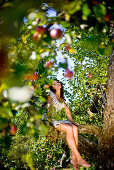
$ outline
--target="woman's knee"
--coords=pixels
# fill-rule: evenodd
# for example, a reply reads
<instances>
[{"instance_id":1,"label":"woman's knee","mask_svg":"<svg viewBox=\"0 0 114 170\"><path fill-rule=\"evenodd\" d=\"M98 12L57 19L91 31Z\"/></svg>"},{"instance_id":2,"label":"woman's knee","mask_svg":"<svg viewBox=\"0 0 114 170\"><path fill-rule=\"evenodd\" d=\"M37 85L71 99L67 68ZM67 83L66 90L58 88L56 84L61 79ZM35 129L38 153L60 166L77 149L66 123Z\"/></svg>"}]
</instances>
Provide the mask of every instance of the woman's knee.
<instances>
[{"instance_id":1,"label":"woman's knee","mask_svg":"<svg viewBox=\"0 0 114 170\"><path fill-rule=\"evenodd\" d=\"M57 126L57 130L62 131L68 133L73 133L73 129L71 125L63 124L61 124Z\"/></svg>"},{"instance_id":2,"label":"woman's knee","mask_svg":"<svg viewBox=\"0 0 114 170\"><path fill-rule=\"evenodd\" d=\"M72 126L73 130L74 131L78 133L78 127L74 125Z\"/></svg>"},{"instance_id":3,"label":"woman's knee","mask_svg":"<svg viewBox=\"0 0 114 170\"><path fill-rule=\"evenodd\" d=\"M68 127L68 132L71 133L73 133L73 127L71 126Z\"/></svg>"}]
</instances>

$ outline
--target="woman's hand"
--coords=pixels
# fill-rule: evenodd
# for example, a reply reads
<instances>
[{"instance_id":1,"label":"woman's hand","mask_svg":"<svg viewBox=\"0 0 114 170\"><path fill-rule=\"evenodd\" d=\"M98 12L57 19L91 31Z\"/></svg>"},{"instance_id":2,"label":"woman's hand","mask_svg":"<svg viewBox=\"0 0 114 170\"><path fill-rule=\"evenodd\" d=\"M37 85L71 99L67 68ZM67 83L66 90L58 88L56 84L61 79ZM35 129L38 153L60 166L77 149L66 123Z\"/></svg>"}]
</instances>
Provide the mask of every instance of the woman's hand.
<instances>
[{"instance_id":1,"label":"woman's hand","mask_svg":"<svg viewBox=\"0 0 114 170\"><path fill-rule=\"evenodd\" d=\"M65 103L65 108L64 106L65 112L66 114L71 123L77 126L81 125L79 123L75 123L71 115L71 113L69 109Z\"/></svg>"},{"instance_id":2,"label":"woman's hand","mask_svg":"<svg viewBox=\"0 0 114 170\"><path fill-rule=\"evenodd\" d=\"M78 123L73 122L71 123L77 126L81 125Z\"/></svg>"},{"instance_id":3,"label":"woman's hand","mask_svg":"<svg viewBox=\"0 0 114 170\"><path fill-rule=\"evenodd\" d=\"M79 127L80 124L79 123L75 123L76 127L78 125Z\"/></svg>"}]
</instances>

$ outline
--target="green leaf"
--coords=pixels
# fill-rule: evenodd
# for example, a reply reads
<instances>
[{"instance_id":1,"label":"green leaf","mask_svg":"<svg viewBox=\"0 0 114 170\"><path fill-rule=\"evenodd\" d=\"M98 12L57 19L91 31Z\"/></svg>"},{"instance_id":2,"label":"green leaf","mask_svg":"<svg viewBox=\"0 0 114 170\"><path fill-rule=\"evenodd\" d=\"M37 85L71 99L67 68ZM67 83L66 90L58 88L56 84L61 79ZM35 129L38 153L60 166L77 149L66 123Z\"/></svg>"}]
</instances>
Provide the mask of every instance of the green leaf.
<instances>
[{"instance_id":1,"label":"green leaf","mask_svg":"<svg viewBox=\"0 0 114 170\"><path fill-rule=\"evenodd\" d=\"M60 21L60 23L63 27L68 28L70 25L70 23L65 21Z\"/></svg>"},{"instance_id":2,"label":"green leaf","mask_svg":"<svg viewBox=\"0 0 114 170\"><path fill-rule=\"evenodd\" d=\"M105 51L105 49L103 48L98 48L98 52L102 55L104 55Z\"/></svg>"},{"instance_id":3,"label":"green leaf","mask_svg":"<svg viewBox=\"0 0 114 170\"><path fill-rule=\"evenodd\" d=\"M0 130L1 130L7 127L8 125L8 119L4 118L0 118Z\"/></svg>"},{"instance_id":4,"label":"green leaf","mask_svg":"<svg viewBox=\"0 0 114 170\"><path fill-rule=\"evenodd\" d=\"M105 53L104 51L105 55L105 56L109 56L111 54L112 50L112 46L110 45L109 45L105 47Z\"/></svg>"},{"instance_id":5,"label":"green leaf","mask_svg":"<svg viewBox=\"0 0 114 170\"><path fill-rule=\"evenodd\" d=\"M98 18L101 18L106 15L106 7L102 4L98 4L100 5L97 5L93 7L95 14Z\"/></svg>"},{"instance_id":6,"label":"green leaf","mask_svg":"<svg viewBox=\"0 0 114 170\"><path fill-rule=\"evenodd\" d=\"M13 7L14 6L13 3L9 2L5 3L3 6L2 4L2 8L9 7Z\"/></svg>"},{"instance_id":7,"label":"green leaf","mask_svg":"<svg viewBox=\"0 0 114 170\"><path fill-rule=\"evenodd\" d=\"M82 1L78 0L75 0L71 2L67 5L65 5L62 7L66 10L68 10L68 13L72 15L73 14L81 9Z\"/></svg>"},{"instance_id":8,"label":"green leaf","mask_svg":"<svg viewBox=\"0 0 114 170\"><path fill-rule=\"evenodd\" d=\"M23 122L23 124L21 124L20 129L20 133L23 135L27 134L28 130L28 127L26 126L26 122ZM21 121L21 123L22 123L22 122Z\"/></svg>"},{"instance_id":9,"label":"green leaf","mask_svg":"<svg viewBox=\"0 0 114 170\"><path fill-rule=\"evenodd\" d=\"M67 69L67 63L64 63L60 62L59 65L59 67L61 67L65 69Z\"/></svg>"},{"instance_id":10,"label":"green leaf","mask_svg":"<svg viewBox=\"0 0 114 170\"><path fill-rule=\"evenodd\" d=\"M28 155L24 155L22 156L23 162L26 162L28 166L29 166L31 170L35 170L34 165L33 158L32 160L31 154L26 154Z\"/></svg>"},{"instance_id":11,"label":"green leaf","mask_svg":"<svg viewBox=\"0 0 114 170\"><path fill-rule=\"evenodd\" d=\"M87 17L91 14L91 10L89 9L88 4L84 4L82 8L83 19L87 19Z\"/></svg>"}]
</instances>

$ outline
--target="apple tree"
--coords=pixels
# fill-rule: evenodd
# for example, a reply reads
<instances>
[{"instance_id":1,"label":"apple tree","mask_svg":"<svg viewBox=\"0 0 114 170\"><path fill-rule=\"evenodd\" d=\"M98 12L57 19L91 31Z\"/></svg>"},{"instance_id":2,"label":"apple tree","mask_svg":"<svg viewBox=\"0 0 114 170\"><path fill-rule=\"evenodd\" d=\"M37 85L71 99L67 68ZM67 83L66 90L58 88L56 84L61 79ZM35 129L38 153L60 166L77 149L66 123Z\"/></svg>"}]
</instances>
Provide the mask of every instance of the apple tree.
<instances>
[{"instance_id":1,"label":"apple tree","mask_svg":"<svg viewBox=\"0 0 114 170\"><path fill-rule=\"evenodd\" d=\"M46 85L53 83L48 77L53 75L58 71L59 67L63 67L63 85L68 81L68 84L71 89L69 93L67 90L65 90L65 94L66 98L69 98L69 106L72 110L74 119L80 123L79 129L79 133L91 134L97 137L98 143L92 142L84 136L80 136L79 141L81 150L94 162L97 168L102 169L105 167L109 169L113 168L113 112L114 108L113 103L113 98L114 82L113 77L114 73L113 38L113 6L111 1L80 1L75 0L53 1L50 0L37 2L35 1L0 1L1 10L0 23L1 32L0 45L0 103L0 139L2 144L1 147L0 155L5 155L5 149L9 149L12 140L14 135L27 135L32 137L38 139L39 134L47 134L48 130L45 125L42 124L42 114L46 112L45 108L46 98ZM58 50L63 54L64 62L58 63L56 59ZM52 10L52 6L56 11L56 16L52 17L48 15L49 10ZM33 163L29 164L31 158L29 154L26 159L29 168L33 169ZM71 58L74 64L73 69L69 67L68 56Z\"/></svg>"}]
</instances>

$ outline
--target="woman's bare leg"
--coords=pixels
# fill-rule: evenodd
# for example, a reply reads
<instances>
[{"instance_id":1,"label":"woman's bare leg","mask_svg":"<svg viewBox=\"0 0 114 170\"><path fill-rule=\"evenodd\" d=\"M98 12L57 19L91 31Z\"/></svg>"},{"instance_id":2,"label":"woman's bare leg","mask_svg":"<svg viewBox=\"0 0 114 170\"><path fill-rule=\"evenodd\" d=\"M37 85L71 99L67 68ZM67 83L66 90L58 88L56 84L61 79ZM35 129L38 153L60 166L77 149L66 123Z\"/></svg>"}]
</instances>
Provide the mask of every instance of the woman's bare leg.
<instances>
[{"instance_id":1,"label":"woman's bare leg","mask_svg":"<svg viewBox=\"0 0 114 170\"><path fill-rule=\"evenodd\" d=\"M72 124L74 138L77 149L78 147L78 130L77 126L73 125ZM74 153L72 151L72 155L71 164L74 164L72 165L76 167L76 169L78 169L77 160L77 158L76 158Z\"/></svg>"},{"instance_id":2,"label":"woman's bare leg","mask_svg":"<svg viewBox=\"0 0 114 170\"><path fill-rule=\"evenodd\" d=\"M76 145L77 149L78 147L78 127L74 125L72 125L73 133Z\"/></svg>"},{"instance_id":3,"label":"woman's bare leg","mask_svg":"<svg viewBox=\"0 0 114 170\"><path fill-rule=\"evenodd\" d=\"M66 124L62 124L58 126L57 129L57 130L66 132L66 136L67 142L70 148L69 141L72 145L72 140L73 142L74 147L76 147L76 144L73 132L72 124L70 125ZM72 163L75 170L76 170L80 169L78 168L77 159L73 151L72 152L72 157L73 157L71 161L71 163ZM64 126L66 127L63 127ZM71 135L68 135L69 134Z\"/></svg>"},{"instance_id":4,"label":"woman's bare leg","mask_svg":"<svg viewBox=\"0 0 114 170\"><path fill-rule=\"evenodd\" d=\"M76 144L77 149L78 147L78 127L74 125L72 125L73 129L73 133ZM82 162L83 164L84 165L85 163L85 167L87 163L89 166L90 166L92 165L88 164L88 162L86 162L82 157L82 161L81 161L81 160L76 163L80 163L79 164ZM76 159L74 153L73 155L74 161Z\"/></svg>"},{"instance_id":5,"label":"woman's bare leg","mask_svg":"<svg viewBox=\"0 0 114 170\"><path fill-rule=\"evenodd\" d=\"M77 148L76 143L74 137L72 125L70 125L62 123L63 124L61 124L57 126L57 130L62 131L66 133L66 139L69 146L70 147L73 154L73 156L74 154L76 158L78 163L79 164L86 167L90 167L91 165L84 160L81 156Z\"/></svg>"}]
</instances>

